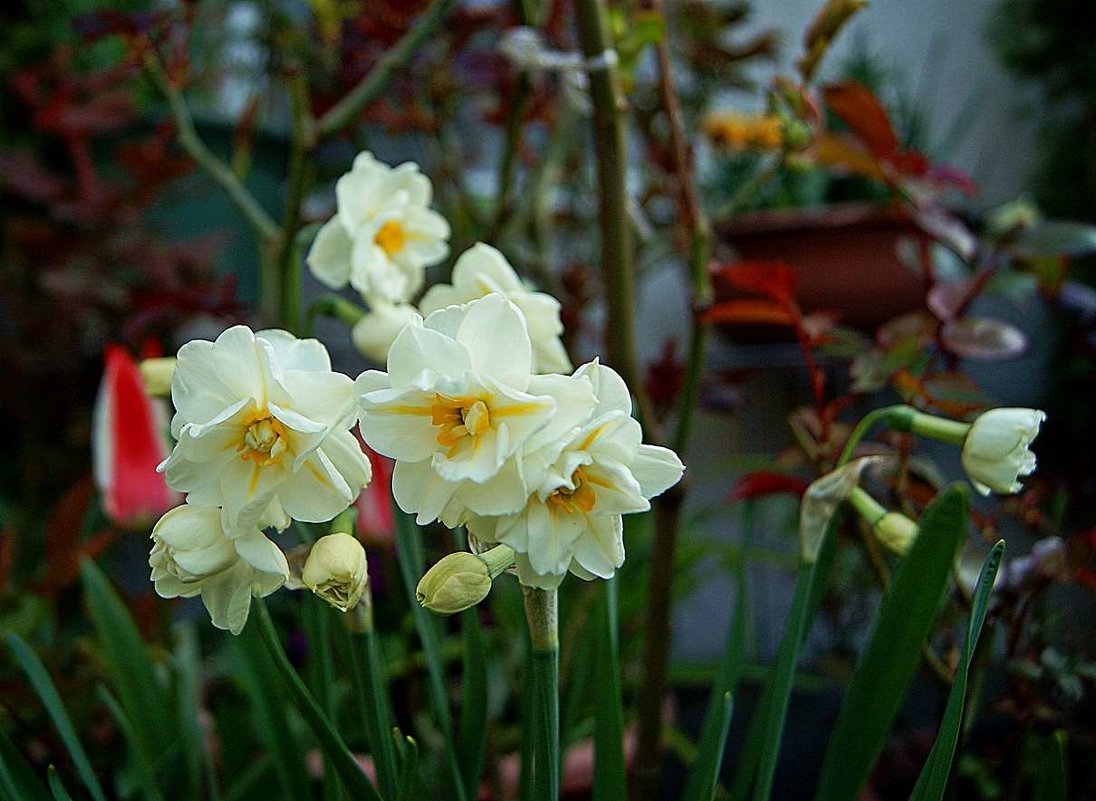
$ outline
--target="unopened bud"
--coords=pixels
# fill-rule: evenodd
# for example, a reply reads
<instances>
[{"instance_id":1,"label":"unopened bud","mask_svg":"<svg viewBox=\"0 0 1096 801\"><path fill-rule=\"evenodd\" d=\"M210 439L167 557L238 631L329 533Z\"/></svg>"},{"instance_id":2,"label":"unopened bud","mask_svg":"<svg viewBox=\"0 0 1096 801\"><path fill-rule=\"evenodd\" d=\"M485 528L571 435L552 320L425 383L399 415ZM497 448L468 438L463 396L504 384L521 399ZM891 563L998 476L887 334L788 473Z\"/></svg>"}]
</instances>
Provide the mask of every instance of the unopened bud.
<instances>
[{"instance_id":1,"label":"unopened bud","mask_svg":"<svg viewBox=\"0 0 1096 801\"><path fill-rule=\"evenodd\" d=\"M150 396L157 397L170 397L172 380L177 359L173 357L156 357L142 360L139 364L139 371L144 384Z\"/></svg>"},{"instance_id":2,"label":"unopened bud","mask_svg":"<svg viewBox=\"0 0 1096 801\"><path fill-rule=\"evenodd\" d=\"M919 529L915 522L901 513L895 512L887 512L872 527L873 533L884 546L896 554L905 555L918 535Z\"/></svg>"},{"instance_id":3,"label":"unopened bud","mask_svg":"<svg viewBox=\"0 0 1096 801\"><path fill-rule=\"evenodd\" d=\"M336 533L322 537L313 545L302 571L302 583L316 595L335 607L345 612L357 605L367 587L368 579L366 555L363 547L357 539L347 533Z\"/></svg>"},{"instance_id":4,"label":"unopened bud","mask_svg":"<svg viewBox=\"0 0 1096 801\"><path fill-rule=\"evenodd\" d=\"M514 550L505 545L498 545L482 553L457 552L447 555L426 572L416 588L417 599L423 607L440 614L454 614L474 606L487 597L491 589L494 578L514 563Z\"/></svg>"}]
</instances>

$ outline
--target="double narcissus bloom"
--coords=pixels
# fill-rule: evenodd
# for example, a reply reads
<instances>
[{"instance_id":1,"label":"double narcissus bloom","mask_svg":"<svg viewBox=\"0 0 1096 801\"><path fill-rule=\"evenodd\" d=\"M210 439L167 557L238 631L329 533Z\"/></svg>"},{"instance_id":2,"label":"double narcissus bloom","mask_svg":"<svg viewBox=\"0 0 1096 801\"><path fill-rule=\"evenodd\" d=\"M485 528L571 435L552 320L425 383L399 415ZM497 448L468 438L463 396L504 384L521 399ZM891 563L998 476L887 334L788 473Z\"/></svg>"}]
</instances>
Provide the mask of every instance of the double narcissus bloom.
<instances>
[{"instance_id":1,"label":"double narcissus bloom","mask_svg":"<svg viewBox=\"0 0 1096 801\"><path fill-rule=\"evenodd\" d=\"M170 427L177 443L170 457L161 465L171 488L187 493L189 502L203 507L223 507L228 528L236 530L273 525L283 529L291 518L307 522L328 521L351 504L370 477L370 467L350 429L354 423L353 382L349 377L332 371L326 349L316 339L299 340L283 330L253 332L242 325L224 331L214 342L194 340L179 350L172 386L172 396L176 411Z\"/></svg>"},{"instance_id":2,"label":"double narcissus bloom","mask_svg":"<svg viewBox=\"0 0 1096 801\"><path fill-rule=\"evenodd\" d=\"M628 388L615 372L594 362L569 375L532 375L532 349L525 318L516 305L495 292L468 303L439 310L400 333L388 354L388 373L369 371L358 378L362 435L370 447L396 460L392 489L398 504L424 523L439 519L451 527L463 523L481 543L504 543L514 550L520 580L529 586L556 587L569 570L585 578L610 577L623 561L622 514L649 509L649 499L676 483L684 469L678 457L667 449L642 444L640 426L632 417Z\"/></svg>"},{"instance_id":3,"label":"double narcissus bloom","mask_svg":"<svg viewBox=\"0 0 1096 801\"><path fill-rule=\"evenodd\" d=\"M436 311L421 322L417 319L399 333L387 355L388 372L366 371L355 382L361 408L361 433L367 444L379 453L394 459L393 495L403 510L416 513L420 525L439 519L451 526L461 523L469 513L489 515L514 513L524 505L528 494L523 475L522 456L525 445L535 435L557 438L587 417L595 403L589 380L569 376L532 374L532 347L523 315L515 305L500 295L492 294L477 301Z\"/></svg>"},{"instance_id":4,"label":"double narcissus bloom","mask_svg":"<svg viewBox=\"0 0 1096 801\"><path fill-rule=\"evenodd\" d=\"M550 295L532 290L518 276L501 252L485 243L477 243L458 258L453 268L450 284L436 284L427 291L420 303L420 309L424 315L451 305L463 304L491 293L501 294L515 304L524 315L533 349L533 373L562 373L572 371L572 366L560 338L564 330L560 317L560 303Z\"/></svg>"},{"instance_id":5,"label":"double narcissus bloom","mask_svg":"<svg viewBox=\"0 0 1096 801\"><path fill-rule=\"evenodd\" d=\"M378 161L367 151L356 157L351 171L340 178L336 184L337 214L320 229L307 258L308 266L319 281L334 289L340 289L349 283L369 301L377 300L393 304L407 303L422 286L425 267L438 263L448 255L449 224L441 215L430 209L432 189L429 179L420 173L417 165L409 162L393 168Z\"/></svg>"},{"instance_id":6,"label":"double narcissus bloom","mask_svg":"<svg viewBox=\"0 0 1096 801\"><path fill-rule=\"evenodd\" d=\"M232 534L224 527L221 509L184 504L170 511L159 520L152 532L153 545L149 560L152 581L158 594L165 598L201 596L215 626L238 635L247 621L252 595L263 597L277 590L289 576L288 565L282 551L256 528Z\"/></svg>"},{"instance_id":7,"label":"double narcissus bloom","mask_svg":"<svg viewBox=\"0 0 1096 801\"><path fill-rule=\"evenodd\" d=\"M574 378L589 380L598 401L585 421L558 438L536 438L525 455L524 466L531 491L524 506L514 514L490 517L472 515L468 521L469 532L482 543L503 543L515 550L517 571L522 584L548 589L558 586L568 571L585 579L612 577L625 559L622 515L649 510L650 500L678 482L685 468L673 450L642 443L641 425L631 416L631 400L627 386L616 372L594 361L579 368Z\"/></svg>"}]
</instances>

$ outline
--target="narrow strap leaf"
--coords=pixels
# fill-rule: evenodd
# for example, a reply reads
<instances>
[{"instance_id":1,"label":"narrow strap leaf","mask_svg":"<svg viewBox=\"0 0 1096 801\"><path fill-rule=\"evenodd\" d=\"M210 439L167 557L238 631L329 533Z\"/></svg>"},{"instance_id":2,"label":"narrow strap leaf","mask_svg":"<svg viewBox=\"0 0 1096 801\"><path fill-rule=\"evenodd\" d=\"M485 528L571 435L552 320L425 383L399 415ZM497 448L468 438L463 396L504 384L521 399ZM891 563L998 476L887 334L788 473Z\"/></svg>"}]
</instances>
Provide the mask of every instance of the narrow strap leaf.
<instances>
[{"instance_id":1,"label":"narrow strap leaf","mask_svg":"<svg viewBox=\"0 0 1096 801\"><path fill-rule=\"evenodd\" d=\"M464 776L465 791L468 798L477 798L486 745L488 707L487 690L487 665L485 641L477 610L472 608L462 612L463 681L460 722L459 756Z\"/></svg>"},{"instance_id":2,"label":"narrow strap leaf","mask_svg":"<svg viewBox=\"0 0 1096 801\"><path fill-rule=\"evenodd\" d=\"M53 682L41 661L27 643L15 633L8 633L5 638L8 646L49 715L76 768L82 782L95 801L105 801L105 795L72 723L66 708Z\"/></svg>"},{"instance_id":3,"label":"narrow strap leaf","mask_svg":"<svg viewBox=\"0 0 1096 801\"><path fill-rule=\"evenodd\" d=\"M962 648L961 656L937 737L920 774L911 797L911 801L939 801L945 792L954 753L962 727L964 706L970 668L978 638L985 619L991 593L1003 555L1005 544L1002 540L997 542L983 563L972 599L971 614Z\"/></svg>"},{"instance_id":4,"label":"narrow strap leaf","mask_svg":"<svg viewBox=\"0 0 1096 801\"><path fill-rule=\"evenodd\" d=\"M51 795L4 731L0 727L0 796L20 801L51 801Z\"/></svg>"},{"instance_id":5,"label":"narrow strap leaf","mask_svg":"<svg viewBox=\"0 0 1096 801\"><path fill-rule=\"evenodd\" d=\"M816 797L817 801L855 801L886 738L892 723L920 662L922 647L930 635L942 596L948 585L953 558L966 529L967 515L966 495L959 486L944 491L926 510L920 522L920 533L899 566L876 615L867 644L857 664L825 755Z\"/></svg>"},{"instance_id":6,"label":"narrow strap leaf","mask_svg":"<svg viewBox=\"0 0 1096 801\"><path fill-rule=\"evenodd\" d=\"M349 793L357 798L375 801L383 800L334 727L291 664L282 647L269 612L261 599L256 599L254 603L259 632L281 678L293 697L297 707L317 738L326 759L331 762Z\"/></svg>"},{"instance_id":7,"label":"narrow strap leaf","mask_svg":"<svg viewBox=\"0 0 1096 801\"><path fill-rule=\"evenodd\" d=\"M1032 801L1069 801L1068 776L1065 760L1066 732L1060 730L1053 733L1047 741L1041 756L1032 797Z\"/></svg>"},{"instance_id":8,"label":"narrow strap leaf","mask_svg":"<svg viewBox=\"0 0 1096 801\"><path fill-rule=\"evenodd\" d=\"M73 801L72 797L65 788L55 767L51 764L48 769L47 779L50 791L53 796L55 801Z\"/></svg>"}]
</instances>

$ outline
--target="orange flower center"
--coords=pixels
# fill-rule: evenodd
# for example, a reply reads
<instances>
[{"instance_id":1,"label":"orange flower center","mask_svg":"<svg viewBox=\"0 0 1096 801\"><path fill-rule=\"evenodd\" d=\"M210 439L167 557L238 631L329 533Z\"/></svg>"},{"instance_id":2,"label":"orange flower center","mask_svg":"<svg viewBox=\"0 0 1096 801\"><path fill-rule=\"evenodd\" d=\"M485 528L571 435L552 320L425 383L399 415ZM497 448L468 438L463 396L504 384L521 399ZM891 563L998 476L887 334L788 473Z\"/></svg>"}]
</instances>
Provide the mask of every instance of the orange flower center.
<instances>
[{"instance_id":1,"label":"orange flower center","mask_svg":"<svg viewBox=\"0 0 1096 801\"><path fill-rule=\"evenodd\" d=\"M406 233L400 223L396 221L387 221L380 227L375 236L375 243L385 251L390 257L403 249L406 241Z\"/></svg>"},{"instance_id":2,"label":"orange flower center","mask_svg":"<svg viewBox=\"0 0 1096 801\"><path fill-rule=\"evenodd\" d=\"M434 402L431 407L431 421L433 425L441 427L435 438L438 444L448 449L447 456L452 459L467 436L471 437L475 445L479 436L491 428L490 412L486 403L479 398L452 398L436 393Z\"/></svg>"},{"instance_id":3,"label":"orange flower center","mask_svg":"<svg viewBox=\"0 0 1096 801\"><path fill-rule=\"evenodd\" d=\"M242 439L236 449L241 459L254 462L258 466L263 467L280 463L287 451L288 447L285 427L276 419L266 413L250 422L245 430Z\"/></svg>"},{"instance_id":4,"label":"orange flower center","mask_svg":"<svg viewBox=\"0 0 1096 801\"><path fill-rule=\"evenodd\" d=\"M588 513L594 509L596 504L596 493L590 485L591 483L583 468L579 466L572 475L573 489L562 487L553 492L547 499L546 503L551 511L560 513L573 514L577 512Z\"/></svg>"}]
</instances>

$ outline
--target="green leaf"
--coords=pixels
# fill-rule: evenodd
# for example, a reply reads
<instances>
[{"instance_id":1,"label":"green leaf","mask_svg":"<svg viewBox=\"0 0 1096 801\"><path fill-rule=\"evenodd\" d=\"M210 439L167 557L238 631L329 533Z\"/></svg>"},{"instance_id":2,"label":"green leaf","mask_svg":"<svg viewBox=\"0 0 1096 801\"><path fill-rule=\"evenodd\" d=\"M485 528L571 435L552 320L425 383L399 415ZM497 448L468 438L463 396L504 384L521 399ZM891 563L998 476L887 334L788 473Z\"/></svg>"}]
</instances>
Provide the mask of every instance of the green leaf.
<instances>
[{"instance_id":1,"label":"green leaf","mask_svg":"<svg viewBox=\"0 0 1096 801\"><path fill-rule=\"evenodd\" d=\"M179 742L183 752L181 762L185 765L190 797L200 797L203 769L206 781L207 793L211 801L220 801L221 797L212 758L201 722L201 667L198 636L193 622L177 625L174 630L176 637L174 653L178 719Z\"/></svg>"},{"instance_id":2,"label":"green leaf","mask_svg":"<svg viewBox=\"0 0 1096 801\"><path fill-rule=\"evenodd\" d=\"M825 755L816 798L820 801L855 801L882 746L919 663L923 645L928 640L944 591L948 585L953 558L966 529L967 501L964 490L954 485L941 494L926 510L920 524L920 532L898 569L877 613L867 645L860 658L848 690Z\"/></svg>"},{"instance_id":3,"label":"green leaf","mask_svg":"<svg viewBox=\"0 0 1096 801\"><path fill-rule=\"evenodd\" d=\"M795 683L795 669L802 640L823 599L826 580L830 572L837 553L837 540L836 531L841 519L840 509L831 520L818 554L817 562L812 567L800 566L800 581L805 568L811 571L806 590L800 590L799 581L777 657L750 722L744 744L740 752L731 790L731 798L737 801L747 798L756 778L761 782L760 767L765 766L765 798L769 794L791 691ZM789 627L800 613L806 620L796 626L799 639L793 642L790 638L795 632ZM778 677L787 675L778 684L784 698L776 699ZM801 602L805 608L799 609Z\"/></svg>"},{"instance_id":4,"label":"green leaf","mask_svg":"<svg viewBox=\"0 0 1096 801\"><path fill-rule=\"evenodd\" d=\"M101 699L121 731L132 756L138 783L142 790L146 801L164 801L156 781L154 764L147 759L146 752L132 723L121 704L105 685L98 685L97 690Z\"/></svg>"},{"instance_id":5,"label":"green leaf","mask_svg":"<svg viewBox=\"0 0 1096 801\"><path fill-rule=\"evenodd\" d=\"M311 798L305 757L306 747L290 719L290 709L276 674L277 669L254 625L246 625L240 635L230 641L239 658L240 667L238 677L251 703L253 714L251 722L259 739L273 758L273 768L285 798Z\"/></svg>"},{"instance_id":6,"label":"green leaf","mask_svg":"<svg viewBox=\"0 0 1096 801\"><path fill-rule=\"evenodd\" d=\"M418 747L416 742L410 735L403 738L401 751L402 765L399 788L398 801L412 801L423 798L423 793L418 768L419 760Z\"/></svg>"},{"instance_id":7,"label":"green leaf","mask_svg":"<svg viewBox=\"0 0 1096 801\"><path fill-rule=\"evenodd\" d=\"M84 560L81 567L86 602L109 668L111 683L136 737L135 745L147 765L157 765L175 738L175 729L167 694L157 680L153 666L134 620L104 574L93 561Z\"/></svg>"},{"instance_id":8,"label":"green leaf","mask_svg":"<svg viewBox=\"0 0 1096 801\"><path fill-rule=\"evenodd\" d=\"M57 689L41 661L24 640L14 633L8 633L5 638L8 646L49 715L76 768L78 775L94 801L105 801L105 796Z\"/></svg>"},{"instance_id":9,"label":"green leaf","mask_svg":"<svg viewBox=\"0 0 1096 801\"><path fill-rule=\"evenodd\" d=\"M745 574L746 558L739 558L736 568L736 597L725 647L704 719L696 757L690 769L681 798L685 801L711 801L715 794L733 707L733 696L741 674L748 615ZM743 507L743 551L747 551L751 538L751 528L754 503L747 501Z\"/></svg>"},{"instance_id":10,"label":"green leaf","mask_svg":"<svg viewBox=\"0 0 1096 801\"><path fill-rule=\"evenodd\" d=\"M449 710L437 622L433 615L417 601L416 587L425 570L420 531L409 516L395 509L394 514L396 529L397 561L415 625L424 654L428 677L428 690L434 714L445 741L445 755L454 795L459 801L468 801L464 777L454 743L452 718Z\"/></svg>"},{"instance_id":11,"label":"green leaf","mask_svg":"<svg viewBox=\"0 0 1096 801\"><path fill-rule=\"evenodd\" d=\"M50 794L4 731L0 727L0 795L18 801L53 801Z\"/></svg>"},{"instance_id":12,"label":"green leaf","mask_svg":"<svg viewBox=\"0 0 1096 801\"><path fill-rule=\"evenodd\" d=\"M464 785L468 798L477 798L486 745L488 707L486 646L477 610L474 606L462 613L463 675L459 747L459 758L464 774Z\"/></svg>"},{"instance_id":13,"label":"green leaf","mask_svg":"<svg viewBox=\"0 0 1096 801\"><path fill-rule=\"evenodd\" d=\"M941 799L946 789L954 753L962 727L964 706L971 663L974 657L975 647L985 619L991 593L1003 555L1005 544L1003 540L996 543L984 562L973 594L971 613L959 663L936 740L923 767L911 797L911 801L929 801Z\"/></svg>"},{"instance_id":14,"label":"green leaf","mask_svg":"<svg viewBox=\"0 0 1096 801\"><path fill-rule=\"evenodd\" d=\"M1050 737L1042 753L1036 776L1032 801L1067 801L1070 797L1068 787L1068 776L1065 760L1066 732L1059 730Z\"/></svg>"},{"instance_id":15,"label":"green leaf","mask_svg":"<svg viewBox=\"0 0 1096 801\"><path fill-rule=\"evenodd\" d=\"M593 623L596 635L593 671L595 693L594 706L594 776L593 801L613 801L627 797L626 763L623 750L624 726L620 680L617 581L615 577L602 581L604 593L595 611Z\"/></svg>"},{"instance_id":16,"label":"green leaf","mask_svg":"<svg viewBox=\"0 0 1096 801\"><path fill-rule=\"evenodd\" d=\"M65 788L55 767L51 764L48 769L47 778L50 791L53 796L55 801L74 801Z\"/></svg>"},{"instance_id":17,"label":"green leaf","mask_svg":"<svg viewBox=\"0 0 1096 801\"><path fill-rule=\"evenodd\" d=\"M283 649L269 612L261 598L253 601L255 622L264 645L283 683L295 702L297 707L317 738L321 751L337 772L343 785L351 796L362 801L383 801L380 795L348 748L335 727L305 685L291 664Z\"/></svg>"}]
</instances>

